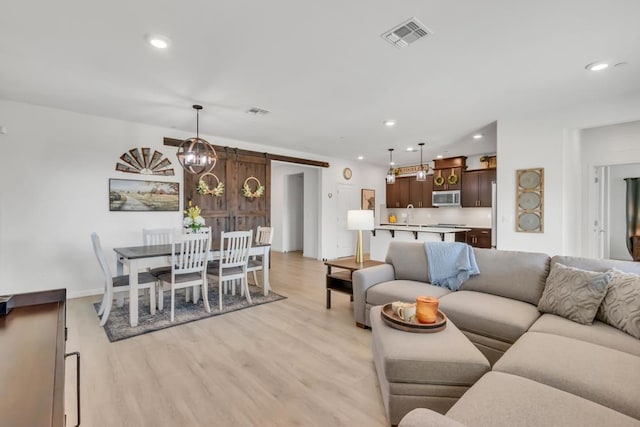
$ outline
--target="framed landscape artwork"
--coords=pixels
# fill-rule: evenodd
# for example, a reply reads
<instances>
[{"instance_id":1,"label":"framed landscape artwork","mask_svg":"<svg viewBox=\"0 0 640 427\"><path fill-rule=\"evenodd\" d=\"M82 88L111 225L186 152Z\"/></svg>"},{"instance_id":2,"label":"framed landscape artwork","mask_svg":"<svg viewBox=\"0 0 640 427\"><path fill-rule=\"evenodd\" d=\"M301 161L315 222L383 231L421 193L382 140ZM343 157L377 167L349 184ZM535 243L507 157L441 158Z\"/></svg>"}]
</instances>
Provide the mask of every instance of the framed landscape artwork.
<instances>
[{"instance_id":1,"label":"framed landscape artwork","mask_svg":"<svg viewBox=\"0 0 640 427\"><path fill-rule=\"evenodd\" d=\"M179 183L167 182L118 179L109 179L109 211L179 211Z\"/></svg>"},{"instance_id":2,"label":"framed landscape artwork","mask_svg":"<svg viewBox=\"0 0 640 427\"><path fill-rule=\"evenodd\" d=\"M362 189L361 198L361 209L364 210L374 210L375 212L375 190L371 189Z\"/></svg>"}]
</instances>

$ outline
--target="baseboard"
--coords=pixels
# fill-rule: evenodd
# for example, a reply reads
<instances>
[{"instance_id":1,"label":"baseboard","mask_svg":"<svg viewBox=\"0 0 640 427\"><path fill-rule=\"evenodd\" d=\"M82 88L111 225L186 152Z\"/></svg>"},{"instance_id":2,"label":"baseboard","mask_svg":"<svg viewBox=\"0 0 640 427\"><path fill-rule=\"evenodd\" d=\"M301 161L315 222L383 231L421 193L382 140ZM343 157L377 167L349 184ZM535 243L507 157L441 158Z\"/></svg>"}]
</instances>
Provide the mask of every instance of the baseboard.
<instances>
[{"instance_id":1,"label":"baseboard","mask_svg":"<svg viewBox=\"0 0 640 427\"><path fill-rule=\"evenodd\" d=\"M95 288L97 289L93 289L74 291L69 291L67 294L67 299L73 299L97 295L102 295L104 292L104 288Z\"/></svg>"}]
</instances>

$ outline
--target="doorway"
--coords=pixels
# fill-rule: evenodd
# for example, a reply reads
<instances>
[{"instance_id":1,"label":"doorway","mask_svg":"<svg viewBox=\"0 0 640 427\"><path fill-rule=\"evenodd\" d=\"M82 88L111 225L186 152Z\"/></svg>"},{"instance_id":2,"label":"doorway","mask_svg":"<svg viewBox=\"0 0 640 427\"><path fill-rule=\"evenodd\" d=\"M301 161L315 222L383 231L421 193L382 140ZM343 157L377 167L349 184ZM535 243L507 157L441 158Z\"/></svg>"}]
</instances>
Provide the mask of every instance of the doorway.
<instances>
[{"instance_id":1,"label":"doorway","mask_svg":"<svg viewBox=\"0 0 640 427\"><path fill-rule=\"evenodd\" d=\"M597 166L594 171L595 177L593 181L592 200L590 211L594 213L590 222L593 226L591 232L590 246L592 255L598 258L625 260L631 261L633 257L629 254L626 244L627 239L626 220L626 187L625 178L640 177L640 164L630 164Z\"/></svg>"},{"instance_id":2,"label":"doorway","mask_svg":"<svg viewBox=\"0 0 640 427\"><path fill-rule=\"evenodd\" d=\"M284 209L283 222L283 252L296 251L303 251L304 247L304 174L300 173L285 176L285 192L286 196Z\"/></svg>"}]
</instances>

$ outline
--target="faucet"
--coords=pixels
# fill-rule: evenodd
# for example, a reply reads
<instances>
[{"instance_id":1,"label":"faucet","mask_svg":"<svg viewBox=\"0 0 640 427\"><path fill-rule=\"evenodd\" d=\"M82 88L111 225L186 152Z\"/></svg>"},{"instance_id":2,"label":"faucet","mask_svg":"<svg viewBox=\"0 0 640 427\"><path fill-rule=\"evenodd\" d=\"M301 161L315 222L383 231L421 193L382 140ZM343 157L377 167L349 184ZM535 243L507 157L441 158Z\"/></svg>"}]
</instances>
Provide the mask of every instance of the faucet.
<instances>
[{"instance_id":1,"label":"faucet","mask_svg":"<svg viewBox=\"0 0 640 427\"><path fill-rule=\"evenodd\" d=\"M413 204L408 204L406 208L406 213L405 224L408 228L409 224L409 218L410 216L409 211L410 213L409 209L413 209L414 208Z\"/></svg>"}]
</instances>

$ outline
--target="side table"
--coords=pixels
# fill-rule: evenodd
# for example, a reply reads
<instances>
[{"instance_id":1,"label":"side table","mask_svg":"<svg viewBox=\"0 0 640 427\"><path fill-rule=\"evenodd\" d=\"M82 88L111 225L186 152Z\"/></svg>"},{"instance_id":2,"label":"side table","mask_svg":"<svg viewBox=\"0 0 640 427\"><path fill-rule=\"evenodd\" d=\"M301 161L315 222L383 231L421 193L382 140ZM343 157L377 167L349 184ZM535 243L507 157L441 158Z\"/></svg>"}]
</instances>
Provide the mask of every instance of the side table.
<instances>
[{"instance_id":1,"label":"side table","mask_svg":"<svg viewBox=\"0 0 640 427\"><path fill-rule=\"evenodd\" d=\"M336 291L350 295L352 302L353 300L352 273L357 270L382 264L382 262L370 260L366 260L362 263L356 263L355 257L350 257L324 262L327 267L326 282L326 308L331 309L331 291ZM341 269L338 271L333 271L334 268Z\"/></svg>"}]
</instances>

